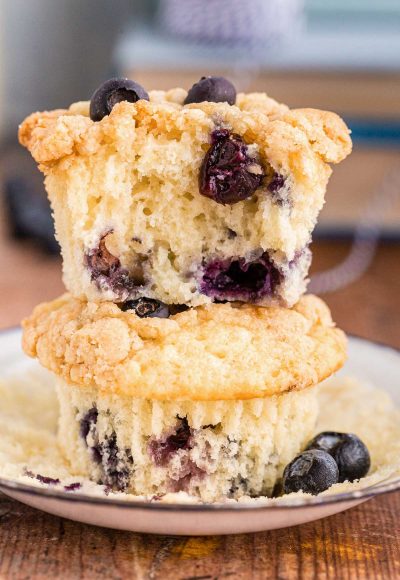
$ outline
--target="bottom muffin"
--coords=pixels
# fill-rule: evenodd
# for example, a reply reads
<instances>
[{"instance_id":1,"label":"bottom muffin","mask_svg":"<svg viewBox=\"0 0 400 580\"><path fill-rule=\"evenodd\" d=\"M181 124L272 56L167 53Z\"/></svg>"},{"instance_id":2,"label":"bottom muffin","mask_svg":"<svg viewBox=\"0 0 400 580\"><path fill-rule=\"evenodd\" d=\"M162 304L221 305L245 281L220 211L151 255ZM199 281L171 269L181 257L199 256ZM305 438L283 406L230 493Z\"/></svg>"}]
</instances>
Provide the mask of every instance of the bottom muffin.
<instances>
[{"instance_id":1,"label":"bottom muffin","mask_svg":"<svg viewBox=\"0 0 400 580\"><path fill-rule=\"evenodd\" d=\"M316 387L263 398L240 401L156 401L111 395L99 395L98 391L71 385L60 379L56 387L60 403L59 444L68 461L80 472L116 491L127 491L136 495L160 495L172 492L184 491L207 502L244 496L270 496L287 463L302 449L314 431L318 412Z\"/></svg>"},{"instance_id":2,"label":"bottom muffin","mask_svg":"<svg viewBox=\"0 0 400 580\"><path fill-rule=\"evenodd\" d=\"M38 306L31 317L23 322L25 351L57 375L60 410L59 443L73 470L114 489L147 496L183 491L206 502L245 496L270 496L285 466L302 448L312 434L317 416L316 385L342 366L347 353L344 333L335 328L326 304L314 296L303 297L293 308L266 308L241 304L213 304L172 314L167 307L159 307L163 317L142 317L125 305L89 303L66 295L57 300Z\"/></svg>"}]
</instances>

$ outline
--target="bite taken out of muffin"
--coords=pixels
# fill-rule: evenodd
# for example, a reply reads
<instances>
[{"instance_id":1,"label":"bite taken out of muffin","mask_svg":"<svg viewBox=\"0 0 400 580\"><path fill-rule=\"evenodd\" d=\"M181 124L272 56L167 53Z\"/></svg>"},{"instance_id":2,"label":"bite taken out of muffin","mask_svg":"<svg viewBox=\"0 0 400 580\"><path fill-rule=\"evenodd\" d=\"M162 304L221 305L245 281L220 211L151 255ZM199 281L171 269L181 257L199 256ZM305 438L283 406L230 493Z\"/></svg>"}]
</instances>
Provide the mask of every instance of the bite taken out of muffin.
<instances>
[{"instance_id":1,"label":"bite taken out of muffin","mask_svg":"<svg viewBox=\"0 0 400 580\"><path fill-rule=\"evenodd\" d=\"M58 442L66 460L77 472L104 486L105 492L122 491L152 499L183 490L199 501L212 502L301 491L316 495L339 481L352 481L365 475L369 467L369 453L355 434L324 432L312 441L318 414L318 384L342 366L346 356L345 334L335 327L327 306L316 296L304 296L311 258L310 243L333 164L345 158L352 148L348 128L336 114L312 109L291 110L262 93L237 94L234 85L222 77L203 77L189 90L147 91L132 79L111 79L97 88L90 102L74 103L69 109L32 114L20 126L20 141L32 154L44 174L63 257L64 280L69 293L50 303L39 305L23 324L24 351L55 374L60 407Z\"/></svg>"}]
</instances>

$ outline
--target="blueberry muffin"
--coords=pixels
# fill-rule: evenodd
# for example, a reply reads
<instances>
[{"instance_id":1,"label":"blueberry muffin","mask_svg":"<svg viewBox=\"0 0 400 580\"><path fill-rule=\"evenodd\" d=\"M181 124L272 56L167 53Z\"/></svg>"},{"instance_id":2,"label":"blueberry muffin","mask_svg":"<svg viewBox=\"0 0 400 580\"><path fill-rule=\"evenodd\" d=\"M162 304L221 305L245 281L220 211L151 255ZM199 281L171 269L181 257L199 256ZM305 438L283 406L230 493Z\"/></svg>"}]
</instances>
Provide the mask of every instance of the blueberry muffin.
<instances>
[{"instance_id":1,"label":"blueberry muffin","mask_svg":"<svg viewBox=\"0 0 400 580\"><path fill-rule=\"evenodd\" d=\"M156 318L142 304L123 311L117 304L86 302L67 294L50 303L39 305L24 323L23 345L26 352L56 374L60 405L59 444L74 470L113 489L149 496L181 491L209 502L231 497L270 495L285 466L304 446L314 432L318 410L316 385L342 366L345 358L346 344L344 334L334 327L328 308L315 296L305 296L291 309L234 303L210 304L178 312L161 305Z\"/></svg>"},{"instance_id":2,"label":"blueberry muffin","mask_svg":"<svg viewBox=\"0 0 400 580\"><path fill-rule=\"evenodd\" d=\"M45 182L54 213L57 234L64 260L64 282L74 296L89 300L121 302L147 297L171 304L200 305L213 302L240 301L269 306L293 306L305 290L310 260L309 244L331 172L330 164L341 162L351 151L349 131L343 121L334 113L310 109L291 110L262 93L237 94L232 84L222 78L206 77L187 91L180 89L147 92L133 81L113 78L100 87L89 102L76 103L68 109L33 114L22 123L19 134L21 143L29 149L45 176Z\"/></svg>"}]
</instances>

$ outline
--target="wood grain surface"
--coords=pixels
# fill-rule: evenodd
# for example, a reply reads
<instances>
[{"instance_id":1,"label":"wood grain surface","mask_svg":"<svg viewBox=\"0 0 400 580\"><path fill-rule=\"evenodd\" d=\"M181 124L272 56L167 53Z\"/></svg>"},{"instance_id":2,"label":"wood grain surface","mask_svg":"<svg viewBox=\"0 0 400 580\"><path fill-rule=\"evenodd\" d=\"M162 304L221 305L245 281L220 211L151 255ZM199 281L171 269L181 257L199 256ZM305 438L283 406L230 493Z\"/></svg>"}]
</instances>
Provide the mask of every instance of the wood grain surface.
<instances>
[{"instance_id":1,"label":"wood grain surface","mask_svg":"<svg viewBox=\"0 0 400 580\"><path fill-rule=\"evenodd\" d=\"M269 579L386 580L400 578L400 493L375 499L354 509L313 523L282 530L243 535L200 537L173 537L145 535L104 529L77 523L46 514L0 496L0 578L39 579L59 578L106 579L169 580Z\"/></svg>"},{"instance_id":2,"label":"wood grain surface","mask_svg":"<svg viewBox=\"0 0 400 580\"><path fill-rule=\"evenodd\" d=\"M0 495L0 578L21 579L74 578L95 579L217 580L226 578L247 579L375 579L389 580L400 578L400 493L395 493L369 501L347 512L313 523L271 532L223 537L190 538L154 536L109 530L72 522L37 511ZM372 266L362 278L345 289L324 297L331 307L335 321L347 331L400 347L400 245L385 245L380 247ZM21 317L27 315L37 302L54 297L62 291L59 259L43 257L30 243L15 244L6 238L3 226L0 238L0 292L1 302L0 327L17 324ZM314 245L314 271L331 267L344 258L348 249L347 243L319 242Z\"/></svg>"}]
</instances>

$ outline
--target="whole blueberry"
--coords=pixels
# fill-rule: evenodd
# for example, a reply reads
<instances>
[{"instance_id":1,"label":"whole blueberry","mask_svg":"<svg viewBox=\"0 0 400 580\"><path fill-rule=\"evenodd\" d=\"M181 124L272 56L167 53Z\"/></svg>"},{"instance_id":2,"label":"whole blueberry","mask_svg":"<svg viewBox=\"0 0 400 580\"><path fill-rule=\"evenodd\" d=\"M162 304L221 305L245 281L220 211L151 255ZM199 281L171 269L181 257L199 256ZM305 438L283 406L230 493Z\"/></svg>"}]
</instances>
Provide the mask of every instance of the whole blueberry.
<instances>
[{"instance_id":1,"label":"whole blueberry","mask_svg":"<svg viewBox=\"0 0 400 580\"><path fill-rule=\"evenodd\" d=\"M116 104L123 101L127 101L134 103L141 99L145 100L149 100L149 95L141 85L132 80L125 78L113 78L106 81L96 89L92 96L90 103L90 118L94 121L99 121L104 117L108 115Z\"/></svg>"},{"instance_id":2,"label":"whole blueberry","mask_svg":"<svg viewBox=\"0 0 400 580\"><path fill-rule=\"evenodd\" d=\"M206 77L202 76L200 80L191 87L183 104L198 103L207 101L210 102L226 102L231 105L235 104L236 100L236 90L233 84L224 77L218 77L210 76Z\"/></svg>"},{"instance_id":3,"label":"whole blueberry","mask_svg":"<svg viewBox=\"0 0 400 580\"><path fill-rule=\"evenodd\" d=\"M286 467L284 471L282 484L284 493L291 493L301 491L314 495L321 493L339 481L339 472L337 464L330 454L318 449L313 449L304 451L295 457Z\"/></svg>"},{"instance_id":4,"label":"whole blueberry","mask_svg":"<svg viewBox=\"0 0 400 580\"><path fill-rule=\"evenodd\" d=\"M331 454L332 450L340 443L342 442L346 434L338 432L330 431L324 431L315 436L308 444L306 449L319 449Z\"/></svg>"},{"instance_id":5,"label":"whole blueberry","mask_svg":"<svg viewBox=\"0 0 400 580\"><path fill-rule=\"evenodd\" d=\"M160 301L154 299L148 298L141 298L134 300L129 300L123 303L120 307L123 312L133 310L138 317L142 318L152 317L163 318L168 318L170 315L170 311L168 305Z\"/></svg>"},{"instance_id":6,"label":"whole blueberry","mask_svg":"<svg viewBox=\"0 0 400 580\"><path fill-rule=\"evenodd\" d=\"M247 144L239 135L232 133L227 129L215 129L211 135L211 146L207 152L200 168L199 177L199 193L221 204L233 204L252 196L262 182L264 175L263 168L250 153Z\"/></svg>"},{"instance_id":7,"label":"whole blueberry","mask_svg":"<svg viewBox=\"0 0 400 580\"><path fill-rule=\"evenodd\" d=\"M367 475L371 464L370 455L366 446L356 434L349 433L331 432L327 432L323 432L316 436L310 443L307 448L310 449L323 449L331 455L335 460L338 466L339 472L339 482L347 481L351 482Z\"/></svg>"}]
</instances>

